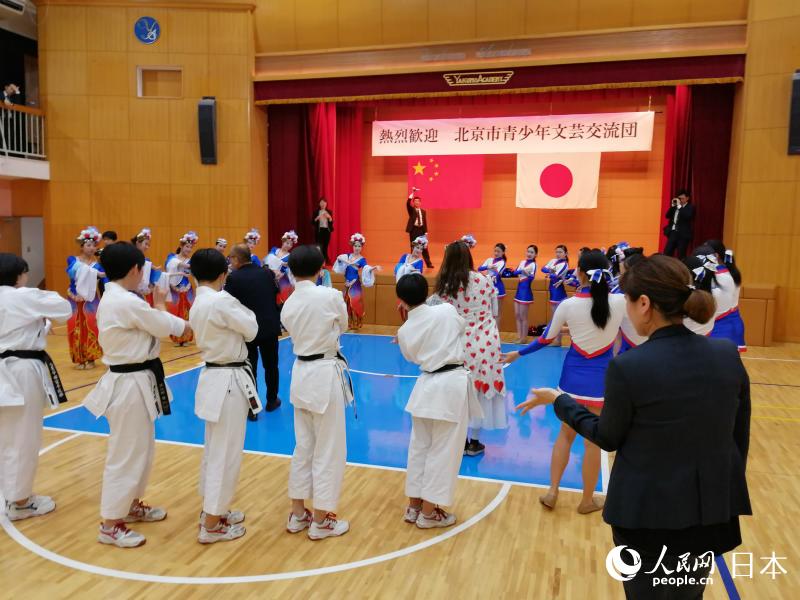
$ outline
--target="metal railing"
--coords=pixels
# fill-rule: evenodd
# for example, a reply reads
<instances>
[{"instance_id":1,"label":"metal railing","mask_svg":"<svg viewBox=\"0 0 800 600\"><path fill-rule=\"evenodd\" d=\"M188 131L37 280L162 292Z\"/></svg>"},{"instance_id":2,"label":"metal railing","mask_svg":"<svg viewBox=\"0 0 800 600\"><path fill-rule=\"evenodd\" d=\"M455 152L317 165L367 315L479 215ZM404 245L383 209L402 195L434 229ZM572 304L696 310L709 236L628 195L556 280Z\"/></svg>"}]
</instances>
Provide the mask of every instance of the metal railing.
<instances>
[{"instance_id":1,"label":"metal railing","mask_svg":"<svg viewBox=\"0 0 800 600\"><path fill-rule=\"evenodd\" d=\"M0 155L24 158L46 160L45 148L45 123L44 112L38 109L17 105L8 105L0 104Z\"/></svg>"}]
</instances>

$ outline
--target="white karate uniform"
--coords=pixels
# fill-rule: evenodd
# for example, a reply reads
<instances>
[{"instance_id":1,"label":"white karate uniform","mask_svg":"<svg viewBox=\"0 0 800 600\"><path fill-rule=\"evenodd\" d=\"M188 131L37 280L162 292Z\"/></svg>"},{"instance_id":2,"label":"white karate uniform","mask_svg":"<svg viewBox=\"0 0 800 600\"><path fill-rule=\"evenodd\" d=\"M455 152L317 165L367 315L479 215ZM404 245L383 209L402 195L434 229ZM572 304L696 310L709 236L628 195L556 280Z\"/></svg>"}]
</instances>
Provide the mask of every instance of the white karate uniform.
<instances>
[{"instance_id":1,"label":"white karate uniform","mask_svg":"<svg viewBox=\"0 0 800 600\"><path fill-rule=\"evenodd\" d=\"M316 285L311 281L298 281L293 294L286 300L281 313L281 321L291 336L295 355L300 356L323 354L326 358L307 362L296 360L293 367L290 391L290 400L294 407L294 421L296 444L292 459L289 480L289 498L294 499L312 498L314 509L334 512L338 503L346 462L345 404L352 401L346 373L346 364L336 357L339 347L339 337L348 327L347 309L341 292L335 289Z\"/></svg>"},{"instance_id":2,"label":"white karate uniform","mask_svg":"<svg viewBox=\"0 0 800 600\"><path fill-rule=\"evenodd\" d=\"M406 494L409 498L421 498L432 503L448 506L452 504L469 420L483 417L469 370L465 367L439 373L432 372L448 364L463 364L465 360L465 338L466 322L449 303L434 306L422 305L409 311L407 322L398 330L397 338L402 354L406 359L419 365L423 371L415 384L405 410L412 415L412 428L408 454Z\"/></svg>"},{"instance_id":3,"label":"white karate uniform","mask_svg":"<svg viewBox=\"0 0 800 600\"><path fill-rule=\"evenodd\" d=\"M105 415L109 423L110 431L101 497L101 515L103 519L122 519L128 514L132 500L144 496L154 456L154 422L158 415L159 399L154 375L148 371L129 373L114 373L107 371L84 401L84 406L96 417ZM160 350L160 339L169 335L180 336L184 333L185 321L171 314L150 307L145 300L114 282L108 282L97 311L97 320L100 344L103 350L103 362L109 366L139 363L158 358Z\"/></svg>"},{"instance_id":4,"label":"white karate uniform","mask_svg":"<svg viewBox=\"0 0 800 600\"><path fill-rule=\"evenodd\" d=\"M57 405L55 394L48 370L42 361L11 357L0 360L0 493L8 502L26 499L31 495L37 466L41 440L43 408L47 405ZM0 285L0 352L11 350L45 350L49 319L64 322L71 316L70 303L55 292L45 291L33 288L18 288Z\"/></svg>"},{"instance_id":5,"label":"white karate uniform","mask_svg":"<svg viewBox=\"0 0 800 600\"><path fill-rule=\"evenodd\" d=\"M195 395L195 414L205 421L205 443L200 473L199 492L204 499L203 510L209 515L222 515L228 511L238 480L242 459L249 403L248 398L257 396L254 383L243 367L205 369L201 371ZM189 321L194 331L197 345L205 362L223 364L247 361L248 354L245 342L253 340L258 332L258 325L254 313L226 291L218 292L206 286L198 286L196 298L189 314Z\"/></svg>"}]
</instances>

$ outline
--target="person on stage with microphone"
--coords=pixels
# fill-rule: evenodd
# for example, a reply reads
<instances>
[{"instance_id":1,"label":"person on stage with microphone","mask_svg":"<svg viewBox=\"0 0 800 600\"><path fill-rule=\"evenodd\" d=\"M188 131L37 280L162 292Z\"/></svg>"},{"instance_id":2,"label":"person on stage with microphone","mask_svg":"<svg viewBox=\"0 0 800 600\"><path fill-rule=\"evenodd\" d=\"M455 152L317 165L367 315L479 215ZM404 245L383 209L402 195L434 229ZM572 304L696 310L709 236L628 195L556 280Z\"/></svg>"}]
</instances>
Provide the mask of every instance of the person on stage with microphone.
<instances>
[{"instance_id":1,"label":"person on stage with microphone","mask_svg":"<svg viewBox=\"0 0 800 600\"><path fill-rule=\"evenodd\" d=\"M420 237L427 237L428 225L426 210L421 208L421 198L415 194L420 190L414 186L408 197L406 205L408 216L406 231L409 235L410 248L413 252L414 241ZM423 258L425 262L425 266L430 269L434 267L431 262L427 246L423 251Z\"/></svg>"}]
</instances>

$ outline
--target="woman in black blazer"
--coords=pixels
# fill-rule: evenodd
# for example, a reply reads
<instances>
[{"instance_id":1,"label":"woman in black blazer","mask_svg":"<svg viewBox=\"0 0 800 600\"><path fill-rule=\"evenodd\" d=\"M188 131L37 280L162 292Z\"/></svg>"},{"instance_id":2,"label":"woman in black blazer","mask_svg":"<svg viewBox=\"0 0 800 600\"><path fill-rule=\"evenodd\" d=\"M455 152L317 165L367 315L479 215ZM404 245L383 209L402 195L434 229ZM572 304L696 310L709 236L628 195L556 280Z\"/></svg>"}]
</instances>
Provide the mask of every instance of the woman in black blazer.
<instances>
[{"instance_id":1,"label":"woman in black blazer","mask_svg":"<svg viewBox=\"0 0 800 600\"><path fill-rule=\"evenodd\" d=\"M694 289L688 269L677 259L655 254L638 262L623 274L620 284L626 296L628 316L639 334L650 340L610 361L605 378L605 403L600 416L594 415L569 396L550 389L533 390L532 398L516 407L524 413L535 406L552 403L557 416L584 437L606 450L617 452L611 473L603 516L612 529L615 551L608 559L609 572L614 568L629 598L661 599L702 598L705 582L688 585L654 585L654 578L683 576L705 578L711 566L708 553L722 554L742 544L738 516L752 514L745 475L751 410L749 380L734 343L693 334L681 324L685 316L702 323L713 317L715 304L709 293ZM678 571L681 555L688 552L691 571ZM696 559L708 565L694 569Z\"/></svg>"},{"instance_id":2,"label":"woman in black blazer","mask_svg":"<svg viewBox=\"0 0 800 600\"><path fill-rule=\"evenodd\" d=\"M319 199L319 208L315 210L312 219L312 224L314 228L315 237L315 241L322 251L325 260L325 264L330 264L328 256L328 247L333 229L333 215L331 210L327 209L327 202L325 198Z\"/></svg>"}]
</instances>

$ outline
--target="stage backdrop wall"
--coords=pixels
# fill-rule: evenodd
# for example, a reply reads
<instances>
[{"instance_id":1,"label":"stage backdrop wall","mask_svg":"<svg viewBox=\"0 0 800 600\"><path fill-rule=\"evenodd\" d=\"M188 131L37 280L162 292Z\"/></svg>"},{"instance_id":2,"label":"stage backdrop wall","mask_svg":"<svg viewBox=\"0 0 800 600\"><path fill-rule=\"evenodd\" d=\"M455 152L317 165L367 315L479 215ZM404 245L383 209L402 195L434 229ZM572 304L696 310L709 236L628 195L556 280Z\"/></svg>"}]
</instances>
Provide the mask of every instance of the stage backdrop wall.
<instances>
[{"instance_id":1,"label":"stage backdrop wall","mask_svg":"<svg viewBox=\"0 0 800 600\"><path fill-rule=\"evenodd\" d=\"M472 233L479 243L473 254L477 263L489 256L495 243L504 242L508 248L509 264L517 265L529 243L538 244L542 264L551 258L555 244L566 244L574 258L582 245L601 247L623 240L635 245L643 245L648 252L657 251L662 221L661 200L666 98L663 90L629 89L566 93L474 97L459 99L457 106L448 98L371 103L372 109L365 109L366 120L499 116L503 115L592 113L647 110L649 99L656 114L652 152L606 153L602 155L597 209L584 210L537 210L515 208L516 155L486 155L482 207L478 209L452 210L429 210L430 251L435 265L440 265L445 244L467 233ZM407 217L405 206L407 178L406 157L373 157L371 153L370 126L366 122L364 134L364 165L362 195L362 231L368 239L364 254L373 263L390 264L396 262L409 243L404 229Z\"/></svg>"}]
</instances>

